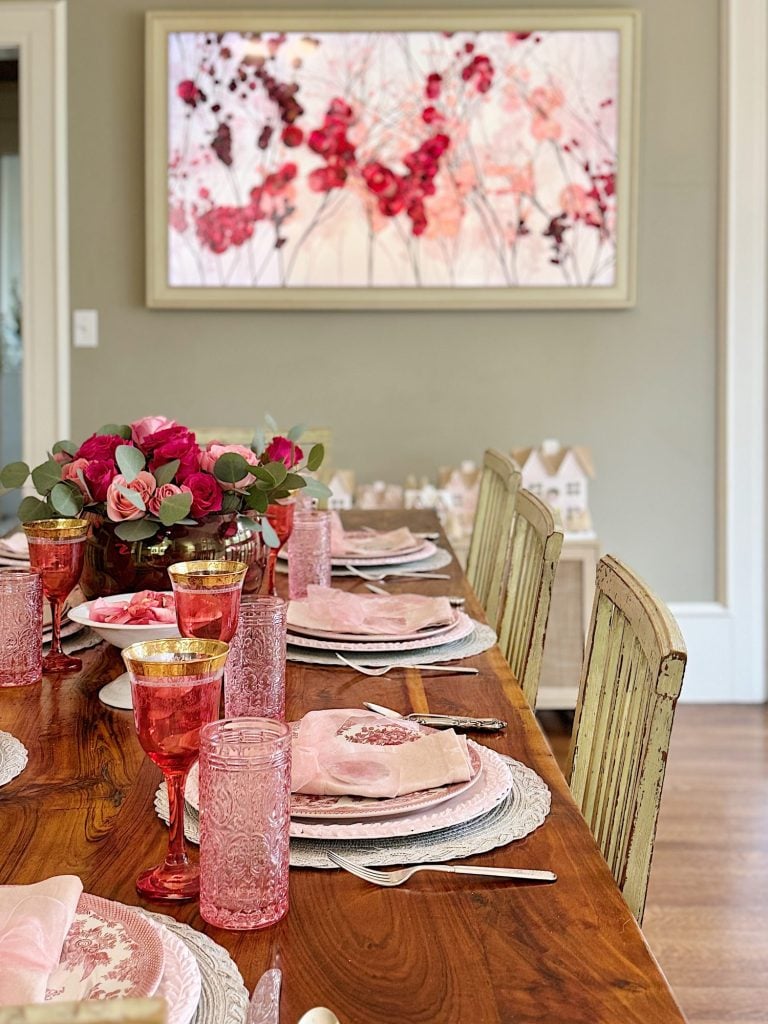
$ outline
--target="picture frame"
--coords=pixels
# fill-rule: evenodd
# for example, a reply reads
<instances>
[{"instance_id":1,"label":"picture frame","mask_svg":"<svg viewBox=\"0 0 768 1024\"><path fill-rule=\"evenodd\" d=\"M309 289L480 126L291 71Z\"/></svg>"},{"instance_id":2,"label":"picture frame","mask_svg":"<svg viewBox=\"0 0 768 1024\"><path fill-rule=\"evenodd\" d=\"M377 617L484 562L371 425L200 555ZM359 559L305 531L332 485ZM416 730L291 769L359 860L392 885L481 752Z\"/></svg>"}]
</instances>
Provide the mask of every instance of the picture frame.
<instances>
[{"instance_id":1,"label":"picture frame","mask_svg":"<svg viewBox=\"0 0 768 1024\"><path fill-rule=\"evenodd\" d=\"M635 303L640 20L636 10L465 10L360 11L148 12L146 16L146 302L152 308L217 309L625 309Z\"/></svg>"}]
</instances>

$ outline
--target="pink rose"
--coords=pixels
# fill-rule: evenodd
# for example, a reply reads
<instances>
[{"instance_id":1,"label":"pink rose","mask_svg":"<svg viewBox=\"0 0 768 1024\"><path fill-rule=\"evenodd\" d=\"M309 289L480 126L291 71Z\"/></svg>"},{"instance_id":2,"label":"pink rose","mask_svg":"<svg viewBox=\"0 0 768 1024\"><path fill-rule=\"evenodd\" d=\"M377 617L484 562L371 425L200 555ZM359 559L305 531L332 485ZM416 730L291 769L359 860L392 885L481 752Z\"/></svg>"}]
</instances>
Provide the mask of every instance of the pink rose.
<instances>
[{"instance_id":1,"label":"pink rose","mask_svg":"<svg viewBox=\"0 0 768 1024\"><path fill-rule=\"evenodd\" d=\"M208 514L220 511L222 506L222 487L212 474L205 472L196 472L186 478L182 489L191 493L193 498L190 514L195 518L201 518Z\"/></svg>"},{"instance_id":2,"label":"pink rose","mask_svg":"<svg viewBox=\"0 0 768 1024\"><path fill-rule=\"evenodd\" d=\"M200 468L203 472L213 474L216 461L224 454L232 453L241 455L249 465L258 466L259 460L255 453L245 446L233 444L229 445L224 445L217 442L211 442L201 454L200 461ZM221 487L225 490L248 487L254 482L255 478L252 474L246 474L243 478L232 484L220 482Z\"/></svg>"},{"instance_id":3,"label":"pink rose","mask_svg":"<svg viewBox=\"0 0 768 1024\"><path fill-rule=\"evenodd\" d=\"M155 471L162 465L178 459L180 464L175 476L179 482L183 482L187 476L199 469L200 451L194 434L185 427L177 425L173 425L146 436L142 445L142 450L149 458L149 469Z\"/></svg>"},{"instance_id":4,"label":"pink rose","mask_svg":"<svg viewBox=\"0 0 768 1024\"><path fill-rule=\"evenodd\" d=\"M146 513L137 508L117 488L121 486L139 494L147 507L150 498L156 489L156 481L150 472L142 471L129 484L121 473L115 476L108 488L106 496L107 514L110 520L117 522L142 518Z\"/></svg>"},{"instance_id":5,"label":"pink rose","mask_svg":"<svg viewBox=\"0 0 768 1024\"><path fill-rule=\"evenodd\" d=\"M87 485L81 477L85 478L85 472L89 465L88 459L80 458L65 464L62 468L62 480L70 482L76 485L87 502L92 500L89 490Z\"/></svg>"},{"instance_id":6,"label":"pink rose","mask_svg":"<svg viewBox=\"0 0 768 1024\"><path fill-rule=\"evenodd\" d=\"M143 450L143 444L146 438L153 434L165 429L176 426L176 422L163 416L147 416L130 424L132 436L134 443Z\"/></svg>"},{"instance_id":7,"label":"pink rose","mask_svg":"<svg viewBox=\"0 0 768 1024\"><path fill-rule=\"evenodd\" d=\"M268 446L265 453L267 460L271 462L283 462L289 469L298 464L303 459L303 453L301 448L287 438L282 436L275 436Z\"/></svg>"},{"instance_id":8,"label":"pink rose","mask_svg":"<svg viewBox=\"0 0 768 1024\"><path fill-rule=\"evenodd\" d=\"M133 444L118 435L98 435L94 434L81 445L75 454L75 458L95 459L102 461L115 461L115 449L121 445L129 445Z\"/></svg>"},{"instance_id":9,"label":"pink rose","mask_svg":"<svg viewBox=\"0 0 768 1024\"><path fill-rule=\"evenodd\" d=\"M168 483L156 488L148 503L149 511L154 515L159 515L160 505L165 498L175 494L181 493L182 489L174 484Z\"/></svg>"},{"instance_id":10,"label":"pink rose","mask_svg":"<svg viewBox=\"0 0 768 1024\"><path fill-rule=\"evenodd\" d=\"M93 500L97 502L105 501L108 489L118 471L113 461L96 460L86 461L84 475Z\"/></svg>"}]
</instances>

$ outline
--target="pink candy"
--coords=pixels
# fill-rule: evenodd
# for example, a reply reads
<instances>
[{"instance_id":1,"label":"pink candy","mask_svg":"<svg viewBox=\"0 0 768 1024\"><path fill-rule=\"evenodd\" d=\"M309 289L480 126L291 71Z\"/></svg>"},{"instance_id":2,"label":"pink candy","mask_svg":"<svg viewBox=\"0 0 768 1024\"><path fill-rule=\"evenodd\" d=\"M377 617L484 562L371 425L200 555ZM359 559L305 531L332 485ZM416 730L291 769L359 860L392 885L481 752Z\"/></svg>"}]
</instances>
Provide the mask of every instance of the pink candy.
<instances>
[{"instance_id":1,"label":"pink candy","mask_svg":"<svg viewBox=\"0 0 768 1024\"><path fill-rule=\"evenodd\" d=\"M117 601L104 598L96 599L89 610L90 619L95 622L118 625L132 625L175 624L176 618L174 595L170 592L158 592L146 590L135 594L128 600Z\"/></svg>"}]
</instances>

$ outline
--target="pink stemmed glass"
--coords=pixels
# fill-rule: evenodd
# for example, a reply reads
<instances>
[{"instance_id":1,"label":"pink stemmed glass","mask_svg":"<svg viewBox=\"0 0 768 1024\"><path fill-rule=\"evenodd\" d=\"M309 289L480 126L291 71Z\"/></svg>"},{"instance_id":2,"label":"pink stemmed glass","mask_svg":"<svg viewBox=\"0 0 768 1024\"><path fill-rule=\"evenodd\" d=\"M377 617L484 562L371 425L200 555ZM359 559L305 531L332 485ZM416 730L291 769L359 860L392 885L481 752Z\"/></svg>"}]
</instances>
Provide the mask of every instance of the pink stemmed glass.
<instances>
[{"instance_id":1,"label":"pink stemmed glass","mask_svg":"<svg viewBox=\"0 0 768 1024\"><path fill-rule=\"evenodd\" d=\"M230 642L237 628L242 589L248 566L244 562L228 561L202 561L175 562L168 570L174 593L179 631L183 637L216 640Z\"/></svg>"},{"instance_id":2,"label":"pink stemmed glass","mask_svg":"<svg viewBox=\"0 0 768 1024\"><path fill-rule=\"evenodd\" d=\"M136 880L137 891L147 898L160 901L183 901L195 898L199 892L199 867L189 861L184 838L184 797L187 774L199 753L201 728L218 717L222 677L229 646L218 640L170 639L137 643L123 650L122 655L130 676L135 721L139 742L151 760L162 769L168 790L170 812L168 850L163 863L143 871Z\"/></svg>"},{"instance_id":3,"label":"pink stemmed glass","mask_svg":"<svg viewBox=\"0 0 768 1024\"><path fill-rule=\"evenodd\" d=\"M293 528L295 506L295 500L287 500L283 502L277 502L268 506L266 517L278 537L279 543L278 547L269 548L267 563L267 583L262 592L268 596L276 596L275 568L278 555L290 536Z\"/></svg>"},{"instance_id":4,"label":"pink stemmed glass","mask_svg":"<svg viewBox=\"0 0 768 1024\"><path fill-rule=\"evenodd\" d=\"M82 660L64 654L61 645L61 617L65 600L80 579L84 565L85 542L89 527L88 521L81 519L52 519L28 522L22 525L28 540L31 567L41 571L43 591L50 603L52 615L52 639L50 652L43 659L43 670L49 674L78 672L82 666Z\"/></svg>"}]
</instances>

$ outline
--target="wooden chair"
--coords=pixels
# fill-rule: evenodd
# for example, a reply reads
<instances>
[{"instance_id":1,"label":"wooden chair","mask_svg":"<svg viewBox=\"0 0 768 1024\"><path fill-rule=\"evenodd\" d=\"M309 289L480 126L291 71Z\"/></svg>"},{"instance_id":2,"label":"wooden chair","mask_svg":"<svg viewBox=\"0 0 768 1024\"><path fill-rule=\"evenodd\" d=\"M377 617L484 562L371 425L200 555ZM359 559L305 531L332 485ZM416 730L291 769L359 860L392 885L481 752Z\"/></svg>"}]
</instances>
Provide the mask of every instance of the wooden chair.
<instances>
[{"instance_id":1,"label":"wooden chair","mask_svg":"<svg viewBox=\"0 0 768 1024\"><path fill-rule=\"evenodd\" d=\"M510 457L494 449L490 449L485 452L477 505L467 562L467 577L485 611L489 624L496 629L503 587L506 579L508 553L515 506L515 499L521 480L519 469Z\"/></svg>"},{"instance_id":2,"label":"wooden chair","mask_svg":"<svg viewBox=\"0 0 768 1024\"><path fill-rule=\"evenodd\" d=\"M520 490L516 497L508 564L508 573L499 626L499 645L514 675L521 685L525 696L532 708L536 705L553 583L563 543L563 532L556 527L552 510L528 490Z\"/></svg>"},{"instance_id":3,"label":"wooden chair","mask_svg":"<svg viewBox=\"0 0 768 1024\"><path fill-rule=\"evenodd\" d=\"M569 755L568 781L572 791L636 920L642 922L668 749L676 703L681 689L687 656L682 634L666 607L631 570L610 555L598 562L595 595Z\"/></svg>"}]
</instances>

